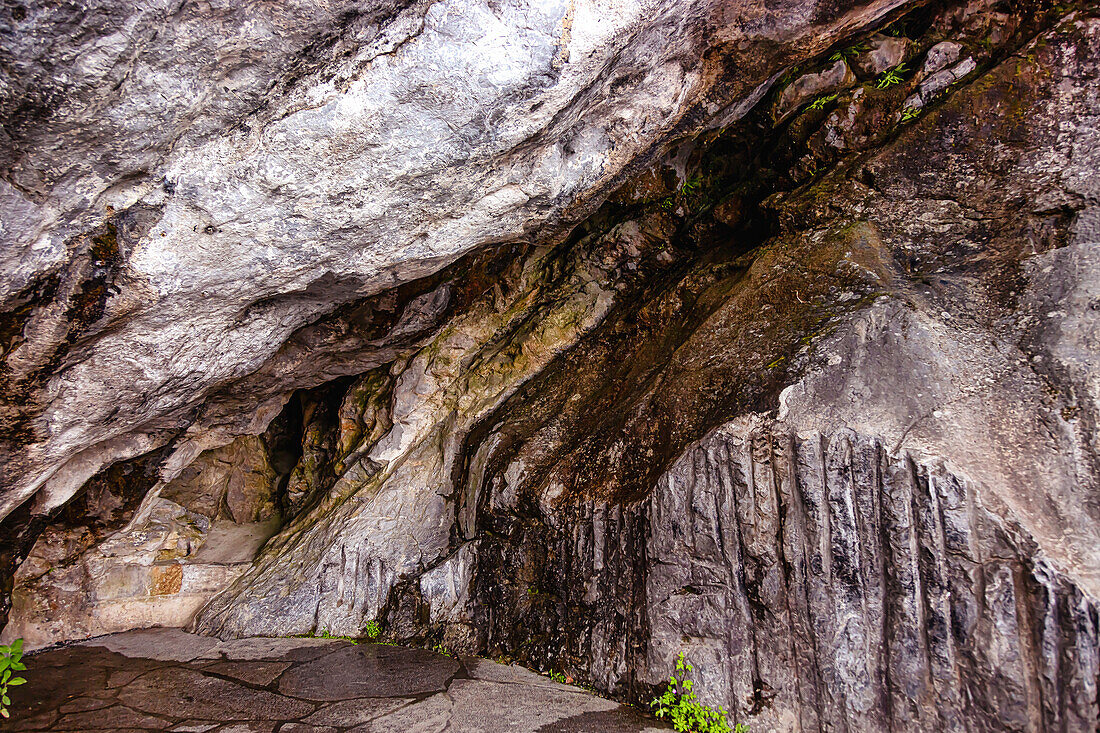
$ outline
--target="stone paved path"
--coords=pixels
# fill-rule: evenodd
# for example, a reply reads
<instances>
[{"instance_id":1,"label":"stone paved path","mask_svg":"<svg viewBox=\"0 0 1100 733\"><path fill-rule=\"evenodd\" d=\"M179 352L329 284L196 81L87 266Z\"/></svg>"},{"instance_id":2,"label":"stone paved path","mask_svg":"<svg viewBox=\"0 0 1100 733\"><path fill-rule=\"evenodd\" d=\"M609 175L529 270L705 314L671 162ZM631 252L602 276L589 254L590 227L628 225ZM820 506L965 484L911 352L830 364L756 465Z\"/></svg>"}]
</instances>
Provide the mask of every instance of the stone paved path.
<instances>
[{"instance_id":1,"label":"stone paved path","mask_svg":"<svg viewBox=\"0 0 1100 733\"><path fill-rule=\"evenodd\" d=\"M27 685L12 689L13 718L0 725L0 731L187 731L197 733L325 733L336 731L403 733L543 733L658 733L665 729L633 710L567 685L558 684L525 669L474 658L453 659L426 650L320 639L254 638L224 642L171 629L154 629L116 634L28 656Z\"/></svg>"}]
</instances>

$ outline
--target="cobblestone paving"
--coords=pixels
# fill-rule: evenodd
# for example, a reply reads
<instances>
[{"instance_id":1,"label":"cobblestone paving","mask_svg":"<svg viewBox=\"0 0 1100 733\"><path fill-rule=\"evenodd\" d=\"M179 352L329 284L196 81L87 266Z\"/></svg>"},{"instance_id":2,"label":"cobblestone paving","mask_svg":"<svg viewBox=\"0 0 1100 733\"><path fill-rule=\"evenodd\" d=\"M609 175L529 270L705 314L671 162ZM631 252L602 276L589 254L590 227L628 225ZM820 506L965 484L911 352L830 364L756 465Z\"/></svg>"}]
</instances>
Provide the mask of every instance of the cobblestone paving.
<instances>
[{"instance_id":1,"label":"cobblestone paving","mask_svg":"<svg viewBox=\"0 0 1100 733\"><path fill-rule=\"evenodd\" d=\"M342 640L291 638L252 638L225 642L172 629L152 629L112 635L27 656L27 685L11 690L13 718L0 724L0 731L172 731L198 733L325 733L337 731L404 733L550 733L656 733L664 729L632 709L553 681L525 669L474 658L452 658L421 649L369 644L354 645Z\"/></svg>"}]
</instances>

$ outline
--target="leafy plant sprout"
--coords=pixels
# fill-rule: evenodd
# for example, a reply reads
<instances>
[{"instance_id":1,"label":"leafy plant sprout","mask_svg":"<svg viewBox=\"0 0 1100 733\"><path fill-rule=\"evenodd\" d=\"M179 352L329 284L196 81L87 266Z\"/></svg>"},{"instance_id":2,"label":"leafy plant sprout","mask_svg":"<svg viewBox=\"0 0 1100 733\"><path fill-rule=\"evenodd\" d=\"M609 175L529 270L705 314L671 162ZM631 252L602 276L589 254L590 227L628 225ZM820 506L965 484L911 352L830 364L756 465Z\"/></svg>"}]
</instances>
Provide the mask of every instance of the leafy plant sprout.
<instances>
[{"instance_id":1,"label":"leafy plant sprout","mask_svg":"<svg viewBox=\"0 0 1100 733\"><path fill-rule=\"evenodd\" d=\"M903 75L909 71L903 63L883 73L876 83L876 88L881 89L885 89L895 85L900 84L903 80Z\"/></svg>"},{"instance_id":2,"label":"leafy plant sprout","mask_svg":"<svg viewBox=\"0 0 1100 733\"><path fill-rule=\"evenodd\" d=\"M843 49L832 54L829 58L829 60L834 62L846 58L852 58L869 49L868 45L865 43L860 43Z\"/></svg>"},{"instance_id":3,"label":"leafy plant sprout","mask_svg":"<svg viewBox=\"0 0 1100 733\"><path fill-rule=\"evenodd\" d=\"M381 631L379 623L375 620L371 620L366 625L364 630L367 638L370 640L374 640L380 635Z\"/></svg>"},{"instance_id":4,"label":"leafy plant sprout","mask_svg":"<svg viewBox=\"0 0 1100 733\"><path fill-rule=\"evenodd\" d=\"M748 733L748 728L739 722L731 729L727 719L728 712L723 708L713 709L699 702L693 690L694 682L687 676L694 668L685 661L685 655L681 653L677 661L675 670L671 676L666 690L661 696L653 699L650 704L658 718L668 719L678 733Z\"/></svg>"},{"instance_id":5,"label":"leafy plant sprout","mask_svg":"<svg viewBox=\"0 0 1100 733\"><path fill-rule=\"evenodd\" d=\"M25 684L26 680L20 676L13 676L13 673L26 670L26 666L21 662L23 651L23 639L15 639L12 645L0 645L0 716L6 719L10 717L9 707L11 703L8 693L9 687Z\"/></svg>"},{"instance_id":6,"label":"leafy plant sprout","mask_svg":"<svg viewBox=\"0 0 1100 733\"><path fill-rule=\"evenodd\" d=\"M352 637L333 634L326 629L321 630L319 633L300 635L305 638L317 638L339 640L346 641L354 645L359 644L358 640Z\"/></svg>"},{"instance_id":7,"label":"leafy plant sprout","mask_svg":"<svg viewBox=\"0 0 1100 733\"><path fill-rule=\"evenodd\" d=\"M830 95L823 95L817 98L809 105L808 109L814 111L823 109L830 103L834 101L839 97L839 93L834 93Z\"/></svg>"},{"instance_id":8,"label":"leafy plant sprout","mask_svg":"<svg viewBox=\"0 0 1100 733\"><path fill-rule=\"evenodd\" d=\"M694 194L699 188L701 184L701 177L695 176L683 182L679 188L678 192L682 195L687 196Z\"/></svg>"},{"instance_id":9,"label":"leafy plant sprout","mask_svg":"<svg viewBox=\"0 0 1100 733\"><path fill-rule=\"evenodd\" d=\"M453 657L456 655L448 649L442 642L437 642L425 647L429 650L446 657Z\"/></svg>"},{"instance_id":10,"label":"leafy plant sprout","mask_svg":"<svg viewBox=\"0 0 1100 733\"><path fill-rule=\"evenodd\" d=\"M901 37L907 35L906 21L900 20L889 27L886 31L887 34L893 37Z\"/></svg>"},{"instance_id":11,"label":"leafy plant sprout","mask_svg":"<svg viewBox=\"0 0 1100 733\"><path fill-rule=\"evenodd\" d=\"M919 107L908 107L903 112L900 118L900 123L908 122L918 117L921 111Z\"/></svg>"}]
</instances>

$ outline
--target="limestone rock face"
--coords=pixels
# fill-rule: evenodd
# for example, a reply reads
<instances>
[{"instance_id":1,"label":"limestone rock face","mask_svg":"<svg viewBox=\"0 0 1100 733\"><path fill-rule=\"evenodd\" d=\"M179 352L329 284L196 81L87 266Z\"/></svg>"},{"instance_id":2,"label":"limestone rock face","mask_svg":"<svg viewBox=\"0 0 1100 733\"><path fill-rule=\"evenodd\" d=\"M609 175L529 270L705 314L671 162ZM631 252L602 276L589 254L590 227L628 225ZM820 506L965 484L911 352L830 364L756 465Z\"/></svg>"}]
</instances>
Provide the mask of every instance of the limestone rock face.
<instances>
[{"instance_id":1,"label":"limestone rock face","mask_svg":"<svg viewBox=\"0 0 1100 733\"><path fill-rule=\"evenodd\" d=\"M15 574L11 614L2 636L7 641L21 637L30 647L144 626L186 624L195 612L243 572L260 547L279 527L281 518L274 503L282 478L273 466L276 452L267 447L276 437L274 427L264 437L248 436L200 455L174 481L149 487L156 478L155 465L125 465L131 474L143 471L144 486L137 477L129 482L149 492L110 490L128 486L113 470L95 478L83 494L85 517L72 516L46 529Z\"/></svg>"},{"instance_id":2,"label":"limestone rock face","mask_svg":"<svg viewBox=\"0 0 1100 733\"><path fill-rule=\"evenodd\" d=\"M83 32L72 43L126 46L132 72L112 92L72 81L118 68L87 50L65 80L100 105L94 127L79 125L43 75L44 124L5 127L18 145L6 177L26 224L4 334L7 471L0 572L15 601L4 637L25 636L35 645L127 626L168 624L223 638L331 633L447 647L561 672L621 699L648 702L682 651L697 670L699 696L757 730L1094 731L1100 710L1100 178L1100 18L1092 6L963 4L653 3L476 3L252 8L115 9L101 17L31 9L19 23L114 23L118 37ZM137 134L138 83L165 90L167 124ZM53 50L13 43L23 85ZM203 73L222 80L196 97ZM230 27L252 45L225 42Z\"/></svg>"},{"instance_id":3,"label":"limestone rock face","mask_svg":"<svg viewBox=\"0 0 1100 733\"><path fill-rule=\"evenodd\" d=\"M0 215L3 225L1 304L14 315L4 330L4 474L0 481L0 518L38 491L39 512L59 506L101 467L165 443L188 428L208 438L220 423L217 393L264 366L296 330L346 304L433 272L478 246L496 242L546 240L672 136L738 116L755 89L783 64L821 50L852 28L871 23L902 0L836 3L790 2L766 11L763 2L587 0L579 2L300 2L246 5L102 2L78 5L29 4L3 13L5 82L0 94L4 131ZM276 376L283 396L302 383ZM409 318L388 335L396 337L416 323Z\"/></svg>"}]
</instances>

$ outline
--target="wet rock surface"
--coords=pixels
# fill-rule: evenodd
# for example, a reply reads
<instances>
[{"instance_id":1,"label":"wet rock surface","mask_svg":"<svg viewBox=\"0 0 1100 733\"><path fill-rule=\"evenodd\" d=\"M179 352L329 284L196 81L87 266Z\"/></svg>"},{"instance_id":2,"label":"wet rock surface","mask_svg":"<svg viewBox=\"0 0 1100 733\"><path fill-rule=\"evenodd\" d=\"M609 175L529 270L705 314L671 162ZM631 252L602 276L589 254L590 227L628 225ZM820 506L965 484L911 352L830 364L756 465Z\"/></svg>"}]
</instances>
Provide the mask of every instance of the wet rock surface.
<instances>
[{"instance_id":1,"label":"wet rock surface","mask_svg":"<svg viewBox=\"0 0 1100 733\"><path fill-rule=\"evenodd\" d=\"M758 418L724 426L687 451L660 480L651 498L638 504L578 503L566 510L493 523L494 532L480 541L472 598L492 597L494 603L464 608L488 648L506 648L586 674L598 687L628 693L659 685L680 651L694 661L698 694L763 730L1091 730L1098 718L1095 679L1100 670L1100 606L1048 564L1018 527L1007 526L982 506L974 487L940 463L924 462L907 453L893 454L880 441L853 433L793 435L787 427Z\"/></svg>"},{"instance_id":2,"label":"wet rock surface","mask_svg":"<svg viewBox=\"0 0 1100 733\"><path fill-rule=\"evenodd\" d=\"M453 658L419 649L315 639L244 639L222 644L167 628L93 639L82 644L48 650L27 657L29 684L13 692L13 718L0 723L1 731L251 731L410 731L503 732L640 733L666 729L631 709L524 670L486 660Z\"/></svg>"}]
</instances>

